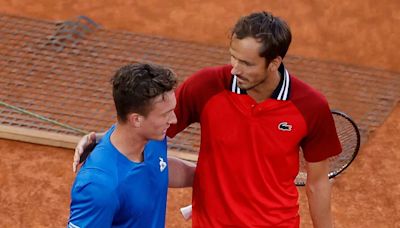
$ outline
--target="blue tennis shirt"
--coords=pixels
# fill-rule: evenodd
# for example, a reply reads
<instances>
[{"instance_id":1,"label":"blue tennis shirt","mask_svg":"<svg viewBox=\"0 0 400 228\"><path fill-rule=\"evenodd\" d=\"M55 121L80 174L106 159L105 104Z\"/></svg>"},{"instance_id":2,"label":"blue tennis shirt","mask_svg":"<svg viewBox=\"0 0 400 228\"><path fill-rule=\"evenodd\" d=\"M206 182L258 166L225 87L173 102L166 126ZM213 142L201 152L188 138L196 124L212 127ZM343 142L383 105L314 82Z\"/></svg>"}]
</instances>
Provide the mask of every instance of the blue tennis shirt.
<instances>
[{"instance_id":1,"label":"blue tennis shirt","mask_svg":"<svg viewBox=\"0 0 400 228\"><path fill-rule=\"evenodd\" d=\"M73 228L80 227L148 227L160 228L165 226L166 199L168 187L167 146L166 139L159 141L149 141L146 145L144 151L144 161L140 163L136 163L131 161L117 150L110 142L110 136L116 127L112 126L107 132L99 144L97 145L84 164L77 175L71 191L71 199L70 216L68 226Z\"/></svg>"}]
</instances>

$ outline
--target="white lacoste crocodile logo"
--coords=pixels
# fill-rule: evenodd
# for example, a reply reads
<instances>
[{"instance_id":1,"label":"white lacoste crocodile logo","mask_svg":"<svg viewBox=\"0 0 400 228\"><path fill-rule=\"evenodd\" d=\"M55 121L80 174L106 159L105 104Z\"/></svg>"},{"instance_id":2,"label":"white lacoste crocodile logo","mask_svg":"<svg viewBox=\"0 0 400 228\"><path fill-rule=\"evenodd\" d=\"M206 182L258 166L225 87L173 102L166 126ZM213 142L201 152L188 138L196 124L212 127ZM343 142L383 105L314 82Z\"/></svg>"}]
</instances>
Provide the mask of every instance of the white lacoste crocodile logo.
<instances>
[{"instance_id":1,"label":"white lacoste crocodile logo","mask_svg":"<svg viewBox=\"0 0 400 228\"><path fill-rule=\"evenodd\" d=\"M291 131L292 129L292 125L291 125L286 122L281 122L280 124L279 122L278 128L279 130L284 131Z\"/></svg>"}]
</instances>

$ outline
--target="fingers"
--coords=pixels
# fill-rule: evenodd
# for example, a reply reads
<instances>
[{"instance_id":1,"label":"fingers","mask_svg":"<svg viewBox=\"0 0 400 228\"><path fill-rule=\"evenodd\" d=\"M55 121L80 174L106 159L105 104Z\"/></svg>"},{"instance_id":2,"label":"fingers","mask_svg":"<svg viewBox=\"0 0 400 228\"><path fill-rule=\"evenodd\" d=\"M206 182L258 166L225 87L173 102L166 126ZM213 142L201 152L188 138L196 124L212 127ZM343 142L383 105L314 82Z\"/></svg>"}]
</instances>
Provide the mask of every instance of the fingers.
<instances>
[{"instance_id":1,"label":"fingers","mask_svg":"<svg viewBox=\"0 0 400 228\"><path fill-rule=\"evenodd\" d=\"M86 148L92 143L96 141L96 136L94 132L92 132L82 137L78 143L75 149L72 167L74 173L78 172L77 171L78 166L80 162L80 158L83 153L85 148Z\"/></svg>"},{"instance_id":2,"label":"fingers","mask_svg":"<svg viewBox=\"0 0 400 228\"><path fill-rule=\"evenodd\" d=\"M76 148L75 151L73 161L72 168L74 173L78 172L77 171L77 168L79 164L80 159L80 155L78 150Z\"/></svg>"},{"instance_id":3,"label":"fingers","mask_svg":"<svg viewBox=\"0 0 400 228\"><path fill-rule=\"evenodd\" d=\"M90 132L88 135L89 143L87 144L90 144L96 142L96 136L95 132Z\"/></svg>"},{"instance_id":4,"label":"fingers","mask_svg":"<svg viewBox=\"0 0 400 228\"><path fill-rule=\"evenodd\" d=\"M83 152L83 146L87 140L88 139L88 135L84 135L78 143L75 149L73 160L72 168L74 173L78 172L77 171L77 167L79 163L80 157L80 156Z\"/></svg>"},{"instance_id":5,"label":"fingers","mask_svg":"<svg viewBox=\"0 0 400 228\"><path fill-rule=\"evenodd\" d=\"M90 133L86 135L81 138L81 139L78 143L75 149L75 154L78 154L80 156L83 152L84 150L92 141L93 136L90 135L94 135L94 141L95 139L95 134Z\"/></svg>"}]
</instances>

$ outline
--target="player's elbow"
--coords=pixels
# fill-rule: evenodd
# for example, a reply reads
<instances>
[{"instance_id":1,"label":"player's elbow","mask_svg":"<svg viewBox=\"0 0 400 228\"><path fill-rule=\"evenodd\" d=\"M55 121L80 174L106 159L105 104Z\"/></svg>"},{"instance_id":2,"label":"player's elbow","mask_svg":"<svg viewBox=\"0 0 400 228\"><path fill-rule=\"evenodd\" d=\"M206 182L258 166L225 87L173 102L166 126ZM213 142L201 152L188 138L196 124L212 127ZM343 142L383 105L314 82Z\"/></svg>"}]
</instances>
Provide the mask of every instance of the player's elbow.
<instances>
[{"instance_id":1,"label":"player's elbow","mask_svg":"<svg viewBox=\"0 0 400 228\"><path fill-rule=\"evenodd\" d=\"M314 195L317 195L323 192L328 193L330 193L331 189L331 183L328 178L327 176L326 178L322 178L317 180L311 181L307 181L306 188L306 193L308 197L310 197Z\"/></svg>"}]
</instances>

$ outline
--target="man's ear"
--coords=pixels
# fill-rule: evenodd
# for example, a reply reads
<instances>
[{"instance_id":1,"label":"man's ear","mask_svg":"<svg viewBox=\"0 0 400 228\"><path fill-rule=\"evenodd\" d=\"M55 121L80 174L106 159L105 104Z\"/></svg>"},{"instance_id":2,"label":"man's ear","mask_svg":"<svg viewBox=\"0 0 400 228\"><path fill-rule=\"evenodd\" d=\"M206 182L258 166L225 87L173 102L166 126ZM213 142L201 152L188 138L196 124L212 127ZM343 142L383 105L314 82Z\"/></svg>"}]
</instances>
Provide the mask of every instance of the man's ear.
<instances>
[{"instance_id":1,"label":"man's ear","mask_svg":"<svg viewBox=\"0 0 400 228\"><path fill-rule=\"evenodd\" d=\"M273 72L278 71L279 67L282 62L282 58L279 56L278 56L270 62L268 66L268 70L271 72Z\"/></svg>"},{"instance_id":2,"label":"man's ear","mask_svg":"<svg viewBox=\"0 0 400 228\"><path fill-rule=\"evenodd\" d=\"M127 120L131 126L138 128L140 127L143 121L143 116L137 113L130 113L129 115L128 113Z\"/></svg>"}]
</instances>

